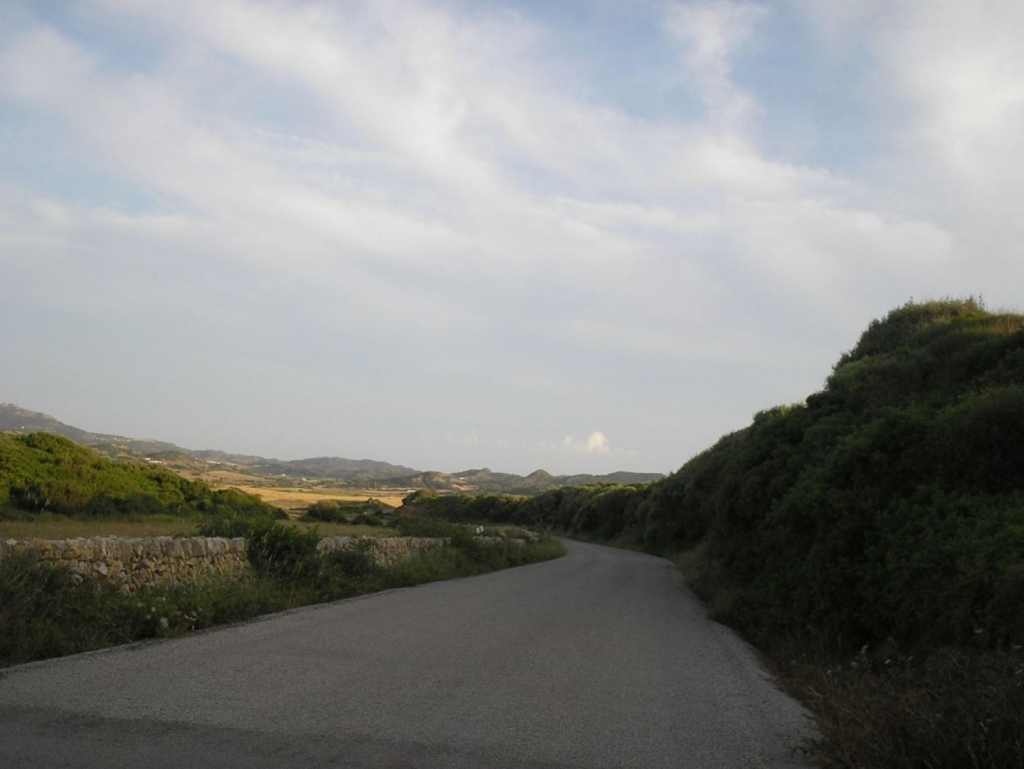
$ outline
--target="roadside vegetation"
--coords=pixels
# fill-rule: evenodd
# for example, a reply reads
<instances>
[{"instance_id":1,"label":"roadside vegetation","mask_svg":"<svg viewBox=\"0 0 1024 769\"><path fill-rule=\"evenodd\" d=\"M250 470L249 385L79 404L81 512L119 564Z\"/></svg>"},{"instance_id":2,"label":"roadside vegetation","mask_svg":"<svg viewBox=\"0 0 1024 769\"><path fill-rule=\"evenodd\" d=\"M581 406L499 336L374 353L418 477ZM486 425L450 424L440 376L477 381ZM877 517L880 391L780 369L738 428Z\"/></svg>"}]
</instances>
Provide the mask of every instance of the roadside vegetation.
<instances>
[{"instance_id":1,"label":"roadside vegetation","mask_svg":"<svg viewBox=\"0 0 1024 769\"><path fill-rule=\"evenodd\" d=\"M759 412L750 426L726 436L664 480L646 485L596 485L552 490L534 497L413 495L406 506L420 514L453 521L487 520L539 527L674 557L715 618L736 627L768 655L784 683L814 711L824 739L809 747L827 766L915 768L1024 767L1024 422L1024 316L989 312L975 299L909 303L870 325L854 348L840 357L823 390L796 404Z\"/></svg>"},{"instance_id":2,"label":"roadside vegetation","mask_svg":"<svg viewBox=\"0 0 1024 769\"><path fill-rule=\"evenodd\" d=\"M477 574L554 558L564 554L564 546L552 537L540 537L522 544L508 538L482 541L464 527L413 518L403 519L392 533L410 536L444 536L450 540L448 546L414 552L409 558L390 568L379 567L366 546L350 551L321 554L316 550L321 534L316 528L298 527L264 516L218 516L201 525L197 534L205 536L243 536L249 540L250 574L242 580L214 579L183 587L149 587L127 594L118 583L88 577L74 586L69 570L11 555L0 562L0 666L91 650L145 639L169 637L301 606L337 600L376 591Z\"/></svg>"},{"instance_id":3,"label":"roadside vegetation","mask_svg":"<svg viewBox=\"0 0 1024 769\"><path fill-rule=\"evenodd\" d=\"M234 489L220 490L148 464L112 461L61 436L45 433L14 435L0 433L0 537L60 539L97 536L223 536L248 538L249 577L241 580L215 579L184 587L149 587L127 594L119 583L88 577L74 585L70 570L12 555L0 560L0 666L89 650L150 638L171 636L286 609L431 581L471 575L564 555L564 546L548 536L519 545L506 536L486 541L474 537L466 527L408 516L384 516L392 510L376 500L356 503L317 501L299 521L254 496ZM377 566L366 545L356 551L320 554L316 547L322 536L445 536L450 545L418 552L390 569Z\"/></svg>"},{"instance_id":4,"label":"roadside vegetation","mask_svg":"<svg viewBox=\"0 0 1024 769\"><path fill-rule=\"evenodd\" d=\"M386 522L385 515L390 515L393 510L376 499L371 498L365 501L321 500L309 505L301 519L308 522L327 523L345 523L353 525L372 526L384 526Z\"/></svg>"}]
</instances>

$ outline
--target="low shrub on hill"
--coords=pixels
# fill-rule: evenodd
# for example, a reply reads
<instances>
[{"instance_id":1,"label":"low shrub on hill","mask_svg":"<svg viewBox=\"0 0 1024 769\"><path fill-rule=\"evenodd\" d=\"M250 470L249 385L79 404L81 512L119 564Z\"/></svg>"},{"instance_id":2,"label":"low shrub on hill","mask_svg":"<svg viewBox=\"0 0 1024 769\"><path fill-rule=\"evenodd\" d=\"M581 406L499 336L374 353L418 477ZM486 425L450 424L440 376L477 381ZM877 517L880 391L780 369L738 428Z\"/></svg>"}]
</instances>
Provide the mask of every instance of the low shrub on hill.
<instances>
[{"instance_id":1,"label":"low shrub on hill","mask_svg":"<svg viewBox=\"0 0 1024 769\"><path fill-rule=\"evenodd\" d=\"M99 519L122 518L129 519L158 514L173 514L179 517L223 515L285 515L255 496L232 489L214 490L201 481L191 481L164 469L145 464L112 461L63 437L46 433L19 435L0 433L0 517L23 520L43 513L70 517Z\"/></svg>"},{"instance_id":2,"label":"low shrub on hill","mask_svg":"<svg viewBox=\"0 0 1024 769\"><path fill-rule=\"evenodd\" d=\"M384 526L384 511L385 507L379 500L371 499L364 501L321 500L309 505L302 519L308 521L339 523L346 523L357 525Z\"/></svg>"}]
</instances>

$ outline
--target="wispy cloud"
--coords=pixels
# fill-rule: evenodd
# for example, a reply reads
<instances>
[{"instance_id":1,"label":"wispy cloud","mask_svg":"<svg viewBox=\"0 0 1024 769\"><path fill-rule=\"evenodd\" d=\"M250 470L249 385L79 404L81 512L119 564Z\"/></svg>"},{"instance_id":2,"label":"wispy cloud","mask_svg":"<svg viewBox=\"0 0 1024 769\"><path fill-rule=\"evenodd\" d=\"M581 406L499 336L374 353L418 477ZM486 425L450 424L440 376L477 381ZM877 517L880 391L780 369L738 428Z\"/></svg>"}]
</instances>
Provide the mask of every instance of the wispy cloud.
<instances>
[{"instance_id":1,"label":"wispy cloud","mask_svg":"<svg viewBox=\"0 0 1024 769\"><path fill-rule=\"evenodd\" d=\"M625 100L579 66L580 50L563 47L564 23L522 5L418 2L148 2L94 0L50 12L8 12L0 42L0 137L11 150L0 164L0 322L46 318L0 343L14 374L6 397L43 410L90 414L94 427L270 453L369 455L421 466L500 464L535 470L535 452L565 460L565 469L613 469L625 456L599 433L538 446L536 435L576 435L597 413L617 444L639 447L635 462L665 471L761 408L807 395L867 321L911 296L971 292L1011 305L1024 287L1016 269L1024 226L1014 207L1024 193L1024 61L1020 4L1005 0L967 9L960 3L671 2L629 7L649 25L619 29L634 51L659 50L630 81L652 87ZM821 134L850 121L860 126L857 136L780 156L766 137L784 109ZM121 387L126 371L134 385L115 407L90 407ZM199 370L193 381L169 382L165 371ZM274 431L251 425L253 412L268 415ZM61 381L70 370L80 388L74 396ZM801 78L775 82L788 65ZM816 71L837 79L822 91Z\"/></svg>"},{"instance_id":2,"label":"wispy cloud","mask_svg":"<svg viewBox=\"0 0 1024 769\"><path fill-rule=\"evenodd\" d=\"M755 26L768 12L766 8L752 2L738 2L731 0L706 0L699 2L677 2L670 5L666 19L668 32L680 43L683 78L691 83L709 110L711 124L720 131L733 131L742 128L756 105L752 97L734 84L731 74L732 59L753 36Z\"/></svg>"}]
</instances>

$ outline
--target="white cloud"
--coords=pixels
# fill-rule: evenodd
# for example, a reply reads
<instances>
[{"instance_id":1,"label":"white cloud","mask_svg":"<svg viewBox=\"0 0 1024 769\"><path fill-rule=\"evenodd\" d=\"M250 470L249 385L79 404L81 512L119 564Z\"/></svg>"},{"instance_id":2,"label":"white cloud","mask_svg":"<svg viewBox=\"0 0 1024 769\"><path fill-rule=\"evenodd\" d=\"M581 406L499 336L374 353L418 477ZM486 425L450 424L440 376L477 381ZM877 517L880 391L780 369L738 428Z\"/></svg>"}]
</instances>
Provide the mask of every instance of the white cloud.
<instances>
[{"instance_id":1,"label":"white cloud","mask_svg":"<svg viewBox=\"0 0 1024 769\"><path fill-rule=\"evenodd\" d=\"M573 453L590 455L595 454L608 454L612 452L612 448L608 437L600 431L594 431L584 438L575 438L571 436L566 436L562 441L560 445L562 450Z\"/></svg>"}]
</instances>

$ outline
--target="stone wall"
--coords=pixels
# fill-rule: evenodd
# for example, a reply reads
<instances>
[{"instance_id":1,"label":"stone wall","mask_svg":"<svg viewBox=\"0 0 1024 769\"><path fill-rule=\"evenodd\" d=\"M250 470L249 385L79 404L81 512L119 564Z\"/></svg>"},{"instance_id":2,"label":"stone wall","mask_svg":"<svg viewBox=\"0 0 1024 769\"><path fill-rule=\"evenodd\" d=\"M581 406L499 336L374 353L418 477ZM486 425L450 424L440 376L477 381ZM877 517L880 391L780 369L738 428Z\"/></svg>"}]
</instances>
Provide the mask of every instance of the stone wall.
<instances>
[{"instance_id":1,"label":"stone wall","mask_svg":"<svg viewBox=\"0 0 1024 769\"><path fill-rule=\"evenodd\" d=\"M142 586L191 584L209 576L237 577L248 571L245 539L206 538L202 537L180 538L163 537L144 538L95 537L64 540L0 540L0 559L10 553L23 553L39 561L67 567L80 580L85 575L123 582L130 591Z\"/></svg>"},{"instance_id":2,"label":"stone wall","mask_svg":"<svg viewBox=\"0 0 1024 769\"><path fill-rule=\"evenodd\" d=\"M141 586L191 584L209 576L238 577L248 572L245 539L207 538L203 537L177 538L166 537L144 538L95 537L63 540L0 540L0 559L11 553L23 553L36 560L67 567L78 581L85 575L123 582L130 592ZM378 538L323 537L317 548L323 553L350 551L364 546L379 566L390 567L408 558L418 550L442 547L449 543L446 538L396 537ZM506 541L497 538L479 537L480 541L495 543ZM506 540L521 545L523 540Z\"/></svg>"}]
</instances>

